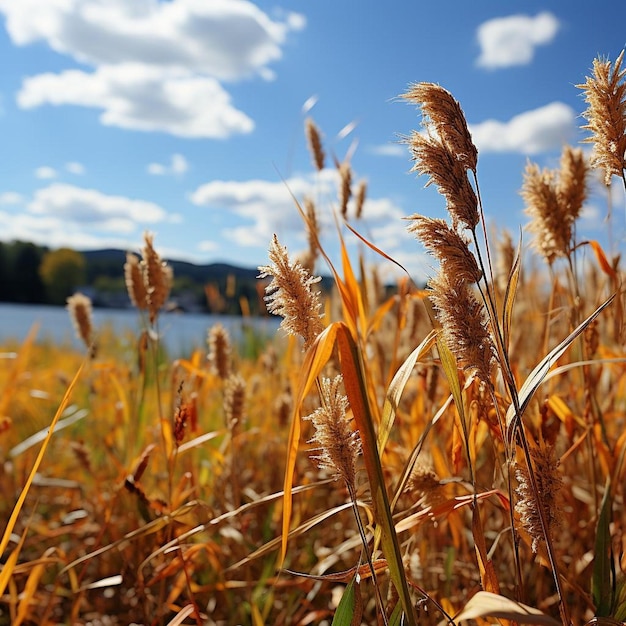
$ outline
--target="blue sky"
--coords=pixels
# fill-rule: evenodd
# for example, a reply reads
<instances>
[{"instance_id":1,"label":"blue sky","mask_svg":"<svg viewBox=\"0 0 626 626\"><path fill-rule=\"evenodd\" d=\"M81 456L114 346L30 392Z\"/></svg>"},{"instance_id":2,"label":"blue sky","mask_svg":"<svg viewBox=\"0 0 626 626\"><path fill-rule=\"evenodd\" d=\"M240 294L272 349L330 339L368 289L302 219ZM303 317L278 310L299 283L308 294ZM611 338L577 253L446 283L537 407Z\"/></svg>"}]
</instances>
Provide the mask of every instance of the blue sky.
<instances>
[{"instance_id":1,"label":"blue sky","mask_svg":"<svg viewBox=\"0 0 626 626\"><path fill-rule=\"evenodd\" d=\"M0 189L0 240L23 239L54 247L137 249L145 229L155 233L157 246L164 256L201 262L224 261L251 268L265 263L272 232L295 254L306 247L302 224L289 193L317 199L325 244L332 254L337 249L331 209L337 205L336 175L328 158L328 171L314 174L303 131L305 115L311 115L321 130L327 155L343 159L349 152L356 180L367 179L368 195L359 229L418 277L433 265L406 230L402 217L415 213L444 216L444 201L411 172L408 151L397 139L420 126L416 110L397 98L412 81L439 82L461 102L479 150L478 176L489 224L517 231L526 221L519 192L526 159L555 167L564 141L576 145L585 135L579 129L584 103L576 84L584 81L597 54L615 59L626 43L626 3L606 0L583 2L437 2L317 0L258 1L223 0L0 0L0 135L2 142ZM606 237L606 200L593 194L580 224L581 234L601 240ZM619 245L624 223L614 224L614 245Z\"/></svg>"}]
</instances>

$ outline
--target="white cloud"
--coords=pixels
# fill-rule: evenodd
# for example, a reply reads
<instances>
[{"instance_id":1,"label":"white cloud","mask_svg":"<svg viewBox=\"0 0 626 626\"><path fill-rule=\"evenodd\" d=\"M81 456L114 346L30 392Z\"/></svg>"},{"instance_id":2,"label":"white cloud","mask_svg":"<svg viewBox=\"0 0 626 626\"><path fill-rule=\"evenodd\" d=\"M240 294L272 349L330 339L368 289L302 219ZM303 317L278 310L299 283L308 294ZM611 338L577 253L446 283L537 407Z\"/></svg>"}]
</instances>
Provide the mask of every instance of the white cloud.
<instances>
[{"instance_id":1,"label":"white cloud","mask_svg":"<svg viewBox=\"0 0 626 626\"><path fill-rule=\"evenodd\" d=\"M376 155L381 156L404 157L409 158L410 154L409 151L405 145L395 144L391 143L387 144L372 146L367 151Z\"/></svg>"},{"instance_id":2,"label":"white cloud","mask_svg":"<svg viewBox=\"0 0 626 626\"><path fill-rule=\"evenodd\" d=\"M178 153L174 153L171 157L169 165L158 163L149 163L146 169L148 173L152 175L165 175L169 174L176 175L182 175L188 170L189 165L184 156Z\"/></svg>"},{"instance_id":3,"label":"white cloud","mask_svg":"<svg viewBox=\"0 0 626 626\"><path fill-rule=\"evenodd\" d=\"M225 138L234 133L249 133L255 126L249 117L232 106L229 95L216 80L210 77L192 76L176 71L164 71L139 64L125 64L117 66L102 66L91 74L78 70L70 70L57 74L42 74L25 80L18 95L18 104L23 108L33 108L43 104L62 105L67 104L104 109L100 121L105 125L143 131L160 131L183 137Z\"/></svg>"},{"instance_id":4,"label":"white cloud","mask_svg":"<svg viewBox=\"0 0 626 626\"><path fill-rule=\"evenodd\" d=\"M84 165L78 162L69 162L65 164L65 169L70 173L76 175L82 175L85 173L85 169Z\"/></svg>"},{"instance_id":5,"label":"white cloud","mask_svg":"<svg viewBox=\"0 0 626 626\"><path fill-rule=\"evenodd\" d=\"M27 108L50 104L70 104L104 109L101 119L103 124L144 131L161 131L184 137L224 138L234 133L250 133L254 124L249 117L230 104L230 96L220 83L258 76L267 79L273 78L272 64L280 59L289 33L302 29L306 23L302 15L287 13L282 20L274 20L249 0L173 0L164 3L156 0L109 0L105 2L96 0L0 0L0 12L5 13L7 30L13 42L21 46L43 41L54 50L95 68L93 72L73 70L55 74L43 74L26 79L18 96L20 106Z\"/></svg>"},{"instance_id":6,"label":"white cloud","mask_svg":"<svg viewBox=\"0 0 626 626\"><path fill-rule=\"evenodd\" d=\"M470 125L470 132L479 152L509 152L525 154L534 154L547 151L560 150L563 144L571 140L576 128L576 113L568 106L559 102L554 102L542 107L522 113L505 122L494 120L487 120L481 123Z\"/></svg>"},{"instance_id":7,"label":"white cloud","mask_svg":"<svg viewBox=\"0 0 626 626\"><path fill-rule=\"evenodd\" d=\"M93 189L87 189L65 184L55 183L45 188L37 190L32 200L27 207L31 215L41 219L61 220L65 228L95 229L111 233L126 234L132 233L142 225L160 222L168 218L165 210L153 203L120 196L107 195Z\"/></svg>"},{"instance_id":8,"label":"white cloud","mask_svg":"<svg viewBox=\"0 0 626 626\"><path fill-rule=\"evenodd\" d=\"M332 258L338 259L338 242L332 209L337 207L338 174L334 169L326 169L319 173L303 176L294 176L285 182L261 180L235 181L213 181L197 188L190 196L190 201L217 213L219 223L219 212L226 212L239 218L234 222L230 220L227 228L216 229L215 239L230 242L236 246L265 253L272 234L276 233L283 244L288 246L290 254L296 254L306 247L303 223L292 198L291 192L299 202L306 196L322 199L318 207L318 222L321 227L321 241ZM353 225L367 237L372 236L376 245L392 255L411 239L405 231L402 218L405 214L392 200L385 198L367 198L363 210L363 220ZM349 233L344 233L348 243L355 243L355 238ZM349 206L348 215L354 215L353 207Z\"/></svg>"},{"instance_id":9,"label":"white cloud","mask_svg":"<svg viewBox=\"0 0 626 626\"><path fill-rule=\"evenodd\" d=\"M42 166L35 169L35 174L36 178L43 179L53 179L57 177L57 172L54 168L47 166Z\"/></svg>"},{"instance_id":10,"label":"white cloud","mask_svg":"<svg viewBox=\"0 0 626 626\"><path fill-rule=\"evenodd\" d=\"M537 46L549 44L556 35L560 26L558 19L552 13L543 12L534 17L523 15L513 15L508 17L491 19L478 26L477 36L481 49L478 65L488 68L498 68L529 64L532 60Z\"/></svg>"},{"instance_id":11,"label":"white cloud","mask_svg":"<svg viewBox=\"0 0 626 626\"><path fill-rule=\"evenodd\" d=\"M5 205L18 205L24 203L24 197L20 194L16 192L6 191L8 192L0 192L0 206Z\"/></svg>"}]
</instances>

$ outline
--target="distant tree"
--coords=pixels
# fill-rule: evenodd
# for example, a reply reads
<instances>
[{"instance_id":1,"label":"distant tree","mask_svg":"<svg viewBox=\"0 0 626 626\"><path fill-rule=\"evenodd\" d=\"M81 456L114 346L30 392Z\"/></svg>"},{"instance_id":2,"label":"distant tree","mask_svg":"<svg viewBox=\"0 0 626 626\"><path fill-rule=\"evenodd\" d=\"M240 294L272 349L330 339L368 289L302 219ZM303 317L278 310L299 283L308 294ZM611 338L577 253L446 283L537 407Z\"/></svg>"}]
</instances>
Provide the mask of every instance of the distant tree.
<instances>
[{"instance_id":1,"label":"distant tree","mask_svg":"<svg viewBox=\"0 0 626 626\"><path fill-rule=\"evenodd\" d=\"M80 252L67 248L61 248L45 254L40 265L39 272L46 289L49 301L54 304L63 304L68 296L72 295L76 288L85 283L86 271L86 264L84 256Z\"/></svg>"},{"instance_id":2,"label":"distant tree","mask_svg":"<svg viewBox=\"0 0 626 626\"><path fill-rule=\"evenodd\" d=\"M25 303L41 303L46 301L45 289L39 273L40 264L47 249L28 242L15 241L7 245L8 274L7 283L7 292L1 296L3 300Z\"/></svg>"}]
</instances>

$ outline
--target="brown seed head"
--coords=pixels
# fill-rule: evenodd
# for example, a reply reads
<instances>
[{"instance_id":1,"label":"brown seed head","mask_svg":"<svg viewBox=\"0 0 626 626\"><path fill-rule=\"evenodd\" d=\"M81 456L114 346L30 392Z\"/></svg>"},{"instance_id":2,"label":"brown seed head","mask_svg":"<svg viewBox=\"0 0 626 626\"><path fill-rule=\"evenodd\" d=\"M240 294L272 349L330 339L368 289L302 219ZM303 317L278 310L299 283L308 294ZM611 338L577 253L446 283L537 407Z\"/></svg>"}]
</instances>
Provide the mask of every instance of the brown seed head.
<instances>
[{"instance_id":1,"label":"brown seed head","mask_svg":"<svg viewBox=\"0 0 626 626\"><path fill-rule=\"evenodd\" d=\"M365 201L367 190L367 182L364 180L360 180L357 185L354 196L355 196L355 217L357 220L361 219L363 210L363 206Z\"/></svg>"},{"instance_id":2,"label":"brown seed head","mask_svg":"<svg viewBox=\"0 0 626 626\"><path fill-rule=\"evenodd\" d=\"M409 89L402 97L409 101L421 106L425 126L432 126L436 133L463 167L468 170L476 171L478 153L470 134L464 114L459 104L450 93L441 86L431 83L422 82L411 85Z\"/></svg>"},{"instance_id":3,"label":"brown seed head","mask_svg":"<svg viewBox=\"0 0 626 626\"><path fill-rule=\"evenodd\" d=\"M613 175L623 177L626 166L626 81L624 81L626 70L621 68L624 54L622 50L613 66L608 59L596 58L593 62L593 75L586 78L586 83L577 86L583 90L588 109L582 114L589 123L583 127L591 132L591 137L585 140L594 144L591 166L605 169L605 182L608 186Z\"/></svg>"},{"instance_id":4,"label":"brown seed head","mask_svg":"<svg viewBox=\"0 0 626 626\"><path fill-rule=\"evenodd\" d=\"M490 384L491 371L494 361L495 350L483 307L465 282L459 281L441 271L437 276L429 281L431 291L430 296L442 327L444 342L456 357L461 367L475 371L481 381Z\"/></svg>"},{"instance_id":5,"label":"brown seed head","mask_svg":"<svg viewBox=\"0 0 626 626\"><path fill-rule=\"evenodd\" d=\"M153 245L153 235L149 233L145 233L144 238L145 245L142 251L143 259L141 263L144 281L146 288L151 324L155 321L159 311L166 302L170 292L173 280L173 273L171 267L161 260Z\"/></svg>"},{"instance_id":6,"label":"brown seed head","mask_svg":"<svg viewBox=\"0 0 626 626\"><path fill-rule=\"evenodd\" d=\"M280 325L287 333L301 336L304 340L304 351L308 348L322 331L323 327L321 316L321 305L319 291L312 291L312 286L322 279L318 277L312 277L297 260L291 263L288 257L286 247L280 245L278 238L274 234L269 249L269 257L271 265L259 267L259 278L272 277L272 282L265 288L266 293L265 300L269 312L284 318Z\"/></svg>"},{"instance_id":7,"label":"brown seed head","mask_svg":"<svg viewBox=\"0 0 626 626\"><path fill-rule=\"evenodd\" d=\"M213 370L222 380L226 380L230 376L231 370L231 344L229 332L219 323L212 326L208 334L207 340L209 348L208 360Z\"/></svg>"},{"instance_id":8,"label":"brown seed head","mask_svg":"<svg viewBox=\"0 0 626 626\"><path fill-rule=\"evenodd\" d=\"M455 230L450 227L445 220L430 218L415 214L407 218L413 221L408 228L409 232L413 233L432 254L439 260L443 268L445 264L444 272L449 276L454 276L460 281L466 281L472 283L478 282L482 275L475 257L469 250L468 241Z\"/></svg>"},{"instance_id":9,"label":"brown seed head","mask_svg":"<svg viewBox=\"0 0 626 626\"><path fill-rule=\"evenodd\" d=\"M532 538L532 551L537 553L540 545L545 542L540 516L539 507L542 507L549 531L559 526L561 521L557 499L559 491L562 486L562 479L558 471L559 461L555 458L553 447L546 447L530 449L534 464L533 471L539 494L534 494L528 468L521 464L517 465L515 473L518 481L517 493L519 498L515 506L515 511L519 514L521 523Z\"/></svg>"},{"instance_id":10,"label":"brown seed head","mask_svg":"<svg viewBox=\"0 0 626 626\"><path fill-rule=\"evenodd\" d=\"M305 122L305 132L309 148L313 161L314 165L319 172L324 169L325 154L322 147L320 135L318 128L311 118L307 118Z\"/></svg>"},{"instance_id":11,"label":"brown seed head","mask_svg":"<svg viewBox=\"0 0 626 626\"><path fill-rule=\"evenodd\" d=\"M320 233L316 207L314 201L308 196L306 196L303 202L305 214L307 218L306 223L306 228L309 248L308 253L308 262L303 265L312 273L319 251L319 235Z\"/></svg>"},{"instance_id":12,"label":"brown seed head","mask_svg":"<svg viewBox=\"0 0 626 626\"><path fill-rule=\"evenodd\" d=\"M238 374L232 374L226 382L224 390L224 400L223 402L226 425L233 436L241 427L244 418L246 395L246 381Z\"/></svg>"},{"instance_id":13,"label":"brown seed head","mask_svg":"<svg viewBox=\"0 0 626 626\"><path fill-rule=\"evenodd\" d=\"M344 162L340 164L338 170L340 175L339 198L340 209L342 217L346 220L347 214L348 204L352 194L351 186L352 180L352 172L350 164L344 161Z\"/></svg>"},{"instance_id":14,"label":"brown seed head","mask_svg":"<svg viewBox=\"0 0 626 626\"><path fill-rule=\"evenodd\" d=\"M357 459L361 449L359 433L353 430L346 414L349 405L347 397L341 391L343 380L342 376L338 375L332 380L323 377L320 385L321 407L305 418L313 423L315 430L315 436L308 442L316 445L317 454L311 457L315 461L319 468L329 470L336 479L342 478L353 493L355 489L356 469Z\"/></svg>"},{"instance_id":15,"label":"brown seed head","mask_svg":"<svg viewBox=\"0 0 626 626\"><path fill-rule=\"evenodd\" d=\"M81 293L77 293L67 298L67 308L78 338L82 340L86 347L91 350L93 347L93 327L92 320L93 316L92 309L92 304L90 298Z\"/></svg>"},{"instance_id":16,"label":"brown seed head","mask_svg":"<svg viewBox=\"0 0 626 626\"><path fill-rule=\"evenodd\" d=\"M414 131L408 141L415 165L412 169L417 172L429 176L426 186L435 183L439 191L447 199L447 208L451 215L455 226L459 222L472 231L479 223L478 203L476 195L468 179L466 170L462 164L452 153L439 137L433 136L426 136L418 132Z\"/></svg>"},{"instance_id":17,"label":"brown seed head","mask_svg":"<svg viewBox=\"0 0 626 626\"><path fill-rule=\"evenodd\" d=\"M126 262L124 265L124 271L126 287L132 304L141 310L145 310L149 307L146 288L142 271L139 259L135 254L128 252L126 256Z\"/></svg>"},{"instance_id":18,"label":"brown seed head","mask_svg":"<svg viewBox=\"0 0 626 626\"><path fill-rule=\"evenodd\" d=\"M574 148L570 146L565 146L561 156L559 178L557 186L557 193L559 202L562 206L563 213L567 216L567 221L573 223L579 216L587 196L587 188L588 166L582 150L578 148Z\"/></svg>"}]
</instances>

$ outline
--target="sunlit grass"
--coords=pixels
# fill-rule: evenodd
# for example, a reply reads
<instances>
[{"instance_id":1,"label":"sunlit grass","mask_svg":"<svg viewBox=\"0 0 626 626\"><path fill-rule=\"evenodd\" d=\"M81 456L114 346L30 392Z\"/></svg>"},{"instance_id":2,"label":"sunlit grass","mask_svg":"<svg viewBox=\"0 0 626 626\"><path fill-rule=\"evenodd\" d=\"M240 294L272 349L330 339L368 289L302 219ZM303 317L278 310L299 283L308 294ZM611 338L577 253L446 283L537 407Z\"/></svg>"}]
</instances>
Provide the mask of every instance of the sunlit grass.
<instances>
[{"instance_id":1,"label":"sunlit grass","mask_svg":"<svg viewBox=\"0 0 626 626\"><path fill-rule=\"evenodd\" d=\"M144 329L134 335L96 327L85 349L36 341L36 330L21 344L10 342L0 348L0 518L7 521L0 586L0 623L183 624L434 624L484 618L547 624L619 623L626 618L625 552L626 360L620 264L596 242L577 242L570 223L561 239L549 231L564 224L537 219L532 230L546 241L528 271L509 237L486 238L476 168L459 105L442 88L418 84L412 93L438 132L412 137L417 170L433 178L448 202L451 223L412 216L412 228L441 264L443 274L424 291L402 277L391 291L382 288L363 251L374 253L378 266L393 262L363 236L357 253L347 246L340 227L341 266L330 265L317 231L315 211L332 210L298 198L311 250L297 263L274 238L263 274L268 280L271 308L282 314L291 336L266 339L250 321L236 345L220 327L195 342L203 347L171 358L160 344L159 307L148 297L157 280L161 304L172 280L146 237L150 271L132 258L126 273L135 272L135 303ZM318 259L327 260L336 288L325 300L313 290ZM450 158L450 128L466 152L460 171L438 170L440 156ZM469 180L476 187L476 212L449 208ZM534 180L528 202L546 180L569 180L564 174ZM343 163L339 198L345 199L349 164ZM584 244L594 252L582 264L577 251ZM349 226L351 203L342 209ZM566 194L555 187L554 203Z\"/></svg>"}]
</instances>

